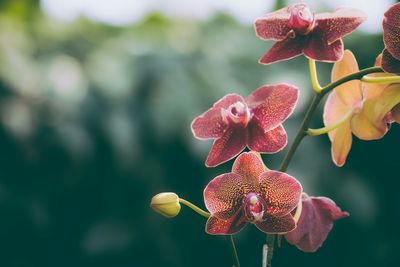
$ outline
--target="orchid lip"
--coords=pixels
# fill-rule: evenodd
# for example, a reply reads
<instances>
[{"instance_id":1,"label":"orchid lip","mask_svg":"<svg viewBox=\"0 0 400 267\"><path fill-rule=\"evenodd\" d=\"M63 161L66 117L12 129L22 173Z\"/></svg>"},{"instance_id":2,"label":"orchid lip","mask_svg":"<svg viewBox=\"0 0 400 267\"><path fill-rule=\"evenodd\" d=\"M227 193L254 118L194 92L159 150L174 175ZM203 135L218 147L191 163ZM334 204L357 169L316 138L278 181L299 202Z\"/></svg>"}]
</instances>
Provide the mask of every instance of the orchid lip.
<instances>
[{"instance_id":1,"label":"orchid lip","mask_svg":"<svg viewBox=\"0 0 400 267\"><path fill-rule=\"evenodd\" d=\"M251 113L249 107L244 103L240 101L239 101L226 108L221 110L221 114L225 123L230 124L235 124L240 125L244 127L246 127L251 118Z\"/></svg>"},{"instance_id":2,"label":"orchid lip","mask_svg":"<svg viewBox=\"0 0 400 267\"><path fill-rule=\"evenodd\" d=\"M250 222L259 222L264 220L264 215L266 208L266 203L264 199L257 194L255 193L249 193L244 197L243 202L244 206L245 214L247 218Z\"/></svg>"},{"instance_id":3,"label":"orchid lip","mask_svg":"<svg viewBox=\"0 0 400 267\"><path fill-rule=\"evenodd\" d=\"M293 29L296 33L298 33L302 35L305 35L312 31L314 27L315 23L315 17L313 12L311 12L309 8L304 4L299 4L292 6L290 10L291 14L288 23L289 27Z\"/></svg>"}]
</instances>

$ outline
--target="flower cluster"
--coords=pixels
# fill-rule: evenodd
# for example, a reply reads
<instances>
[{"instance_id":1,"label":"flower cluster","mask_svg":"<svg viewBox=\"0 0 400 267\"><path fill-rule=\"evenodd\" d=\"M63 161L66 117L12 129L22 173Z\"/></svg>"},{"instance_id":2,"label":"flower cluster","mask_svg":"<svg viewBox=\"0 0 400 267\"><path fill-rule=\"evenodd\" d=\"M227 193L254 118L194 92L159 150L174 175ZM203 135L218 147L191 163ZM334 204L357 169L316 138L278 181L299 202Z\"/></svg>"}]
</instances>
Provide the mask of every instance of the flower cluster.
<instances>
[{"instance_id":1,"label":"flower cluster","mask_svg":"<svg viewBox=\"0 0 400 267\"><path fill-rule=\"evenodd\" d=\"M316 97L310 106L293 144L284 160L280 170L270 170L263 163L260 153L276 153L284 149L287 143L287 135L282 123L292 114L298 100L300 90L296 86L283 83L261 86L245 98L236 94L228 94L218 101L209 109L194 119L191 126L194 137L201 139L210 139L215 140L204 164L208 167L214 167L237 157L233 164L232 171L218 176L209 182L204 191L204 201L209 213L200 210L196 206L196 211L207 217L206 232L215 235L229 235L236 234L248 223L254 224L261 231L271 235L278 234L281 239L284 235L287 242L306 252L313 252L322 246L333 226L333 222L350 215L338 207L335 202L326 197L309 197L298 180L285 172L293 154L305 134L314 135L327 133L332 144L331 151L333 162L338 166L343 166L351 147L353 134L361 140L373 140L382 138L389 130L388 124L400 121L400 77L381 71L400 73L400 4L396 4L386 12L383 22L385 50L377 58L374 68L360 71L355 57L350 50L345 50L342 38L355 30L365 19L364 13L358 10L342 8L330 13L314 14L304 3L292 5L266 15L256 20L255 27L257 36L264 40L275 40L276 42L267 53L260 59L260 63L269 64L304 54L315 67L315 61L333 62L331 84L316 91ZM154 196L152 207L158 212L168 217L176 216L180 210L179 202L186 203L172 193ZM329 92L323 115L325 127L320 129L307 129L311 117L322 97ZM395 81L388 83L384 81L388 77ZM312 79L316 80L316 75L311 71ZM370 83L371 79L376 81L384 83ZM241 153L246 147L251 151Z\"/></svg>"}]
</instances>

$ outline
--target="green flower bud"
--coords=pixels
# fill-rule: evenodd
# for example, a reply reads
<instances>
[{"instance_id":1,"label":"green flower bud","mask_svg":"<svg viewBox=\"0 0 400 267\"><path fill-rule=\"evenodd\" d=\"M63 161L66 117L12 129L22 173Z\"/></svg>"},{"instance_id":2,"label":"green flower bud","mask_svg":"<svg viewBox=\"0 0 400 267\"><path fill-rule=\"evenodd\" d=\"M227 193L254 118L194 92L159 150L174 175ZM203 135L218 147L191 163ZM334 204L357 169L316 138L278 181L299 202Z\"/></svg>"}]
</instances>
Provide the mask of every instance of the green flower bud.
<instances>
[{"instance_id":1,"label":"green flower bud","mask_svg":"<svg viewBox=\"0 0 400 267\"><path fill-rule=\"evenodd\" d=\"M181 207L179 202L179 198L177 194L170 192L163 192L165 193L160 193L156 195L152 198L150 206L155 211L166 217L171 218L176 216L179 214Z\"/></svg>"}]
</instances>

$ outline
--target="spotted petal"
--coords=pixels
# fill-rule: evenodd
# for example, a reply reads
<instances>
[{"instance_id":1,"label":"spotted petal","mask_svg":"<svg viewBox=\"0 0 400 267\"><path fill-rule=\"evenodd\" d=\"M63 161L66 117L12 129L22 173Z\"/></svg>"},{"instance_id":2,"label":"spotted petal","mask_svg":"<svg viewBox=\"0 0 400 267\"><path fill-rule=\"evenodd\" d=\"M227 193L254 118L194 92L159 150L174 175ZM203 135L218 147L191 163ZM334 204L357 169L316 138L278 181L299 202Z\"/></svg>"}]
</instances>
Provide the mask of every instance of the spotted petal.
<instances>
[{"instance_id":1,"label":"spotted petal","mask_svg":"<svg viewBox=\"0 0 400 267\"><path fill-rule=\"evenodd\" d=\"M206 232L209 234L216 235L220 235L235 234L238 232L247 224L245 216L243 216L241 212L236 216L234 216L226 220L219 219L218 217L214 216L209 216L211 217L207 220L206 227Z\"/></svg>"},{"instance_id":2,"label":"spotted petal","mask_svg":"<svg viewBox=\"0 0 400 267\"><path fill-rule=\"evenodd\" d=\"M319 31L315 30L312 34L310 38L307 42L304 49L303 48L303 53L309 58L319 61L326 62L334 62L340 60L343 54L344 50L342 38L330 43L327 42L323 33Z\"/></svg>"},{"instance_id":3,"label":"spotted petal","mask_svg":"<svg viewBox=\"0 0 400 267\"><path fill-rule=\"evenodd\" d=\"M333 226L333 222L339 219L349 216L348 212L343 212L331 199L324 197L307 197L309 196L303 198L302 208L302 212L298 222L297 223L297 228L285 235L286 240L291 244L295 245L301 250L305 252L315 252L320 247L326 239Z\"/></svg>"},{"instance_id":4,"label":"spotted petal","mask_svg":"<svg viewBox=\"0 0 400 267\"><path fill-rule=\"evenodd\" d=\"M241 152L245 148L246 144L247 132L245 128L237 127L232 127L225 131L224 135L220 138L215 140L211 149L208 155L205 165L208 167L213 167L225 162L233 158Z\"/></svg>"},{"instance_id":5,"label":"spotted petal","mask_svg":"<svg viewBox=\"0 0 400 267\"><path fill-rule=\"evenodd\" d=\"M250 185L254 185L254 189L258 188L259 178L260 174L264 172L266 169L262 160L253 152L246 152L239 155L235 161L232 167L232 172L237 174L241 176L244 181Z\"/></svg>"},{"instance_id":6,"label":"spotted petal","mask_svg":"<svg viewBox=\"0 0 400 267\"><path fill-rule=\"evenodd\" d=\"M289 59L301 55L305 42L305 38L302 36L297 36L293 38L289 35L286 39L276 42L270 49L259 61L259 63L264 64L269 64L280 61Z\"/></svg>"},{"instance_id":7,"label":"spotted petal","mask_svg":"<svg viewBox=\"0 0 400 267\"><path fill-rule=\"evenodd\" d=\"M253 120L256 120L261 127L266 131L275 128L291 115L297 103L299 94L299 89L295 86L283 83L272 85L264 85L253 92L246 98L246 102L251 109L253 116Z\"/></svg>"},{"instance_id":8,"label":"spotted petal","mask_svg":"<svg viewBox=\"0 0 400 267\"><path fill-rule=\"evenodd\" d=\"M199 139L212 139L222 137L228 126L224 121L221 115L221 109L216 108L212 108L207 111L193 120L191 127L194 136Z\"/></svg>"},{"instance_id":9,"label":"spotted petal","mask_svg":"<svg viewBox=\"0 0 400 267\"><path fill-rule=\"evenodd\" d=\"M399 45L400 41L400 3L394 5L385 12L384 16L383 23L382 22L383 28L384 34L383 34L385 46L388 51L395 59L400 60L400 49Z\"/></svg>"},{"instance_id":10,"label":"spotted petal","mask_svg":"<svg viewBox=\"0 0 400 267\"><path fill-rule=\"evenodd\" d=\"M340 8L331 13L321 13L316 15L316 29L324 32L324 38L327 43L331 44L354 31L366 18L365 13L359 10L350 8Z\"/></svg>"},{"instance_id":11,"label":"spotted petal","mask_svg":"<svg viewBox=\"0 0 400 267\"><path fill-rule=\"evenodd\" d=\"M252 150L257 152L264 153L275 153L281 150L286 146L287 142L287 135L285 130L282 125L280 125L273 129L265 132L257 123L251 122L248 126L247 146Z\"/></svg>"},{"instance_id":12,"label":"spotted petal","mask_svg":"<svg viewBox=\"0 0 400 267\"><path fill-rule=\"evenodd\" d=\"M290 16L290 13L287 7L281 9L271 13L267 14L267 15L256 20L255 27L256 35L260 38L264 40L268 40L272 39L277 41L285 39L290 33L294 34L293 33L288 25L288 21Z\"/></svg>"},{"instance_id":13,"label":"spotted petal","mask_svg":"<svg viewBox=\"0 0 400 267\"><path fill-rule=\"evenodd\" d=\"M243 196L253 190L254 190L254 185L250 183L240 175L233 173L227 173L218 176L209 183L204 190L204 197L205 205L212 215L224 220L228 219L235 215L239 210L242 204L242 200Z\"/></svg>"},{"instance_id":14,"label":"spotted petal","mask_svg":"<svg viewBox=\"0 0 400 267\"><path fill-rule=\"evenodd\" d=\"M281 234L292 231L292 230L296 228L296 224L291 214L288 214L281 217L267 217L264 221L256 223L257 228L266 233L273 234Z\"/></svg>"},{"instance_id":15,"label":"spotted petal","mask_svg":"<svg viewBox=\"0 0 400 267\"><path fill-rule=\"evenodd\" d=\"M389 53L387 49L384 49L382 53L382 68L383 68L385 72L394 73L400 73L400 60L397 59Z\"/></svg>"},{"instance_id":16,"label":"spotted petal","mask_svg":"<svg viewBox=\"0 0 400 267\"><path fill-rule=\"evenodd\" d=\"M266 212L267 216L280 217L290 213L294 208L298 205L302 191L302 187L300 183L293 177L285 173L277 171L267 171L260 175L260 193L264 198L267 203L267 207Z\"/></svg>"}]
</instances>

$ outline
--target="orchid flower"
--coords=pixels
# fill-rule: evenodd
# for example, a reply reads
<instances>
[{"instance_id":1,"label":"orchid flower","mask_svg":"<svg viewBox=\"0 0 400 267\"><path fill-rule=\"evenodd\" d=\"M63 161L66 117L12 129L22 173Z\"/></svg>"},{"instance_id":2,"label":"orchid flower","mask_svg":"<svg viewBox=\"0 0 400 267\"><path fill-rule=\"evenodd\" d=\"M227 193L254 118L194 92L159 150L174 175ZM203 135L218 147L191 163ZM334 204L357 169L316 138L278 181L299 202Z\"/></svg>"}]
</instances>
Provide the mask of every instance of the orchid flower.
<instances>
[{"instance_id":1,"label":"orchid flower","mask_svg":"<svg viewBox=\"0 0 400 267\"><path fill-rule=\"evenodd\" d=\"M287 143L287 136L282 124L292 113L296 105L298 99L299 91L297 87L287 84L282 83L273 85L265 85L259 88L252 93L245 99L237 94L231 94L227 95L217 102L206 112L194 119L191 126L194 136L199 139L215 139L205 164L209 167L218 165L231 159L237 155L247 146L254 151L262 153L275 153L283 149Z\"/></svg>"},{"instance_id":2,"label":"orchid flower","mask_svg":"<svg viewBox=\"0 0 400 267\"><path fill-rule=\"evenodd\" d=\"M234 234L241 230L248 222L255 224L257 228L266 233L285 233L291 231L296 228L296 223L291 213L299 203L302 190L301 184L293 177L285 173L266 169L261 159L253 152L243 153L235 160L232 168L232 172L220 175L213 179L206 187L204 191L204 199L207 209L210 211L211 215L206 224L206 232L210 234Z\"/></svg>"},{"instance_id":3,"label":"orchid flower","mask_svg":"<svg viewBox=\"0 0 400 267\"><path fill-rule=\"evenodd\" d=\"M270 64L278 61L290 59L299 55L303 54L309 58L319 61L332 62L340 60L343 54L343 43L342 38L352 32L364 21L366 17L364 13L356 9L342 8L338 9L332 13L325 13L315 14L303 3L297 3L271 13L256 20L255 25L256 35L263 40L273 40L277 41L265 55L258 61L263 64Z\"/></svg>"}]
</instances>

